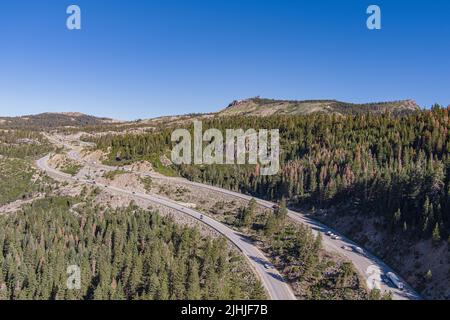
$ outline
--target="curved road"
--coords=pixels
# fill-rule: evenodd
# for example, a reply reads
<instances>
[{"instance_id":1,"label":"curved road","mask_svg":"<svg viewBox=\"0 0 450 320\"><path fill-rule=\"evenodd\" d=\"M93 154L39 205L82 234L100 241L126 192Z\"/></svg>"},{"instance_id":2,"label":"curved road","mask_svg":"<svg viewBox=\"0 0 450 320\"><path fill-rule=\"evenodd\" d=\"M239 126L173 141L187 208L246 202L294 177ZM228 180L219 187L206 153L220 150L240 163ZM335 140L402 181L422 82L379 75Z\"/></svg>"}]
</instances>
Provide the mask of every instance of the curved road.
<instances>
[{"instance_id":1,"label":"curved road","mask_svg":"<svg viewBox=\"0 0 450 320\"><path fill-rule=\"evenodd\" d=\"M351 261L359 273L365 278L367 286L372 289L377 288L384 292L391 292L394 300L417 300L421 299L420 295L402 279L400 279L405 285L404 290L400 290L392 285L393 284L386 280L386 275L389 271L395 273L395 271L374 255L366 250L362 254L352 250L348 250L359 246L349 239L340 234L335 230L298 212L292 210L288 210L288 216L293 220L297 222L302 223L310 227L316 235L322 233L322 242L325 249L329 252L335 252ZM264 207L272 209L277 204L272 202L245 195L235 192L217 187L194 182L185 179L173 178L185 183L194 186L225 194L247 200L255 199L258 204ZM331 237L326 235L329 231L341 238L334 241Z\"/></svg>"},{"instance_id":2,"label":"curved road","mask_svg":"<svg viewBox=\"0 0 450 320\"><path fill-rule=\"evenodd\" d=\"M345 257L353 263L359 274L363 276L369 288L377 288L384 292L391 292L394 300L416 300L421 299L420 295L402 279L397 275L405 285L404 290L400 290L393 285L390 281L386 281L386 275L389 271L395 273L395 271L374 255L367 251L360 253L349 249L357 247L356 243L341 235L336 231L317 221L312 219L301 213L292 210L288 210L288 214L291 219L297 222L302 223L310 227L315 234L322 234L324 249L330 252L334 252ZM166 177L158 174L133 171L138 174L158 179L166 179L196 187L224 194L249 201L253 198L260 205L267 208L272 208L277 204L275 203L218 187L190 181L182 178ZM56 143L61 144L70 150L67 155L75 160L81 161L81 157L74 147L62 140L59 140L52 137L47 137ZM110 170L112 167L92 162L84 162L96 167ZM330 231L341 238L334 240L325 234ZM78 141L81 145L88 145L90 144Z\"/></svg>"},{"instance_id":3,"label":"curved road","mask_svg":"<svg viewBox=\"0 0 450 320\"><path fill-rule=\"evenodd\" d=\"M258 275L270 298L276 300L296 300L295 296L288 284L284 280L277 270L273 268L268 260L259 249L254 246L245 236L218 222L206 216L204 216L199 212L189 208L169 199L159 196L134 192L108 185L96 184L95 185L101 188L106 189L118 194L125 195L159 204L195 218L216 230L230 240L244 255L249 261L256 274ZM49 154L36 162L38 167L49 175L59 179L70 180L87 184L94 184L92 180L78 179L48 166Z\"/></svg>"}]
</instances>

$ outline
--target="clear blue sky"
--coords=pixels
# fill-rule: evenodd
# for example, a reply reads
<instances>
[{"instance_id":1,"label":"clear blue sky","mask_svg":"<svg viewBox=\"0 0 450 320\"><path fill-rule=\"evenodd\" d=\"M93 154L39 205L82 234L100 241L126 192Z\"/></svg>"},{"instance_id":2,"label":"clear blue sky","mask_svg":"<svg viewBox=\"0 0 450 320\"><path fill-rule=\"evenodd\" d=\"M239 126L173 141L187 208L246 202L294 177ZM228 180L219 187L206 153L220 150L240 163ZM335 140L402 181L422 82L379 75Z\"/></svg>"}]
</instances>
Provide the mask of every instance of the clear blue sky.
<instances>
[{"instance_id":1,"label":"clear blue sky","mask_svg":"<svg viewBox=\"0 0 450 320\"><path fill-rule=\"evenodd\" d=\"M255 96L292 99L319 99L330 98L353 102L364 102L412 98L425 107L436 102L447 105L450 101L450 0L372 0L297 1L277 0L156 0L4 0L0 5L0 115L15 115L54 111L76 111L122 119L146 118L162 115L214 111L226 106L232 100ZM371 4L379 4L382 10L382 31L369 31L366 27L366 8ZM82 12L82 31L66 30L66 8L71 4L80 5Z\"/></svg>"}]
</instances>

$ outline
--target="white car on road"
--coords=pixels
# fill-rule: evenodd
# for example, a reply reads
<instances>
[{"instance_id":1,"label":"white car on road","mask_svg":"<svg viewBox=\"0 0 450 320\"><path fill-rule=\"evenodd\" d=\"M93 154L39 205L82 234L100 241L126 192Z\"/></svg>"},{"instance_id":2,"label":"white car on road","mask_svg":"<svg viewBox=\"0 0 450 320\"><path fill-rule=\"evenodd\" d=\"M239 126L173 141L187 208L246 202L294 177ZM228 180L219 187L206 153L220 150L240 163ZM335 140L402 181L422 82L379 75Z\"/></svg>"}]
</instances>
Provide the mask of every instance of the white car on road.
<instances>
[{"instance_id":1,"label":"white car on road","mask_svg":"<svg viewBox=\"0 0 450 320\"><path fill-rule=\"evenodd\" d=\"M397 276L397 275L392 272L388 272L386 275L389 279L398 289L403 290L405 289L405 285L404 284Z\"/></svg>"},{"instance_id":2,"label":"white car on road","mask_svg":"<svg viewBox=\"0 0 450 320\"><path fill-rule=\"evenodd\" d=\"M361 247L355 246L353 247L353 251L362 255L364 255L364 251Z\"/></svg>"}]
</instances>

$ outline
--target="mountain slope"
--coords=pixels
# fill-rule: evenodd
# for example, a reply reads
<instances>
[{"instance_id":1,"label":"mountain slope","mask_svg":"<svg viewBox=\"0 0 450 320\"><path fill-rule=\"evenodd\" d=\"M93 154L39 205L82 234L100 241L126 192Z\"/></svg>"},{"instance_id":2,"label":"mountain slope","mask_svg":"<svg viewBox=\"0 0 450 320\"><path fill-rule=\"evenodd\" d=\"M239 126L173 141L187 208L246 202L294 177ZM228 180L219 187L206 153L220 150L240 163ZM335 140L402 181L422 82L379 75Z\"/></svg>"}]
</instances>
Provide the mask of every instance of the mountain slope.
<instances>
[{"instance_id":1,"label":"mountain slope","mask_svg":"<svg viewBox=\"0 0 450 320\"><path fill-rule=\"evenodd\" d=\"M390 112L396 115L408 114L420 110L420 108L413 100L408 100L389 102L384 102L361 104L355 104L331 100L308 100L304 101L286 100L281 100L265 99L257 97L244 100L236 101L232 103L225 109L217 113L222 116L233 116L237 115L258 116L283 115L302 115L314 113L332 113L336 114L347 115L371 112L372 113L379 113Z\"/></svg>"},{"instance_id":2,"label":"mountain slope","mask_svg":"<svg viewBox=\"0 0 450 320\"><path fill-rule=\"evenodd\" d=\"M194 119L203 120L211 118L215 116L260 116L283 115L306 115L314 113L326 113L342 115L352 115L366 113L381 113L390 112L395 115L404 115L413 113L420 110L420 108L415 101L411 100L357 104L342 102L334 100L303 100L305 101L267 99L256 97L248 99L233 101L228 107L218 112L214 112L206 114L193 114L172 116L149 119L130 122L123 122L107 118L101 118L80 113L73 112L61 113L45 113L34 115L15 117L0 117L0 128L11 129L32 129L47 128L91 126L102 125L127 124L144 126L149 125L162 126L166 126L170 124L177 125L191 121Z\"/></svg>"},{"instance_id":3,"label":"mountain slope","mask_svg":"<svg viewBox=\"0 0 450 320\"><path fill-rule=\"evenodd\" d=\"M22 128L26 129L43 127L48 128L52 128L68 126L75 126L98 125L114 123L117 121L107 118L101 118L83 114L81 113L69 112L71 113L45 113L34 115L15 117L0 117L0 127L19 129Z\"/></svg>"}]
</instances>

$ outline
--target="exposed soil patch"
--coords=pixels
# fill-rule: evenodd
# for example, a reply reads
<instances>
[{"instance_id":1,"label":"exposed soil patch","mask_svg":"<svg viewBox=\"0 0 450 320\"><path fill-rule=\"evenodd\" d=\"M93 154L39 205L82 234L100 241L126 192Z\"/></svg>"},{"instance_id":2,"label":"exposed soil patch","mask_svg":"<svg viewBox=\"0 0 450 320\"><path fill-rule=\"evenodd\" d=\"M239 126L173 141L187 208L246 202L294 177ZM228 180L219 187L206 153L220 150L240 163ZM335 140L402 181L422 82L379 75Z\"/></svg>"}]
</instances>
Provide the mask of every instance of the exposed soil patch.
<instances>
[{"instance_id":1,"label":"exposed soil patch","mask_svg":"<svg viewBox=\"0 0 450 320\"><path fill-rule=\"evenodd\" d=\"M0 207L0 215L3 215L13 213L18 211L24 206L31 203L36 200L44 198L44 194L38 194L33 197L33 198L25 200L17 200L11 203L1 206Z\"/></svg>"}]
</instances>

